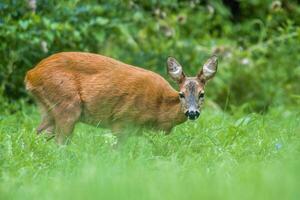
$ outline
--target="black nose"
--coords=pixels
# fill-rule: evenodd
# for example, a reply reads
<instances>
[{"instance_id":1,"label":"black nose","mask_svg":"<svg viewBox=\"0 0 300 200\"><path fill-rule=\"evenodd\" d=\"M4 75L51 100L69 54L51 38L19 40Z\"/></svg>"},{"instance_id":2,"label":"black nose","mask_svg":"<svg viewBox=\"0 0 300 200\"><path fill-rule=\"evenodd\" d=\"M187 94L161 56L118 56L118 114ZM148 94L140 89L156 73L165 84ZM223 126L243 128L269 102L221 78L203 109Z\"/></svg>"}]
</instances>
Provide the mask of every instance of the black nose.
<instances>
[{"instance_id":1,"label":"black nose","mask_svg":"<svg viewBox=\"0 0 300 200\"><path fill-rule=\"evenodd\" d=\"M200 112L196 110L190 110L192 111L188 111L184 114L191 120L194 120L198 118L200 114Z\"/></svg>"}]
</instances>

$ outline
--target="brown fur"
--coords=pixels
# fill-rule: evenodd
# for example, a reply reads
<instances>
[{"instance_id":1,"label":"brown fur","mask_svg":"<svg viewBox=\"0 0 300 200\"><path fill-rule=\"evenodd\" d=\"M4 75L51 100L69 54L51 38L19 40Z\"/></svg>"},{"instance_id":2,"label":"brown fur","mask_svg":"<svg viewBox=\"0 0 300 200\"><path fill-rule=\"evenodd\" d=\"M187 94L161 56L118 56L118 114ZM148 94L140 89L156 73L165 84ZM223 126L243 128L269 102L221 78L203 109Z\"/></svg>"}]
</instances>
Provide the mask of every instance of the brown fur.
<instances>
[{"instance_id":1,"label":"brown fur","mask_svg":"<svg viewBox=\"0 0 300 200\"><path fill-rule=\"evenodd\" d=\"M42 114L42 121L38 129L38 132L46 131L50 134L56 134L56 139L59 144L63 144L71 134L75 124L79 121L94 125L112 129L118 131L123 129L130 125L141 127L150 127L168 132L176 125L184 122L186 118L183 113L178 94L163 77L153 72L126 64L104 56L88 53L69 52L55 54L43 60L33 69L28 72L25 79L26 87L32 94L41 110Z\"/></svg>"}]
</instances>

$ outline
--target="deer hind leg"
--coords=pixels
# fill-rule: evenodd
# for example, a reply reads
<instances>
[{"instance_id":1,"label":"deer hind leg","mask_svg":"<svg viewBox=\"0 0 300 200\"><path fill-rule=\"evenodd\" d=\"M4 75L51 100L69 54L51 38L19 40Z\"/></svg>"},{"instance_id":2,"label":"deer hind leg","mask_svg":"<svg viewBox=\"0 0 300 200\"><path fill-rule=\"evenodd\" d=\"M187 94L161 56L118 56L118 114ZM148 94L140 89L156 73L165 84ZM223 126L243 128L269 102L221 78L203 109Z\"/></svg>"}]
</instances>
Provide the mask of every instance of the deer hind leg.
<instances>
[{"instance_id":1,"label":"deer hind leg","mask_svg":"<svg viewBox=\"0 0 300 200\"><path fill-rule=\"evenodd\" d=\"M44 105L40 102L38 102L38 106L40 109L41 114L42 118L41 122L37 129L37 134L45 133L50 136L54 135L54 133L55 125L54 120L51 114L45 105Z\"/></svg>"},{"instance_id":2,"label":"deer hind leg","mask_svg":"<svg viewBox=\"0 0 300 200\"><path fill-rule=\"evenodd\" d=\"M71 74L64 71L59 71L59 73L56 71L44 70L41 75L40 73L41 83L34 87L28 87L28 89L32 94L40 105L42 112L43 116L41 124L38 128L38 132L47 131L51 132L55 132L55 137L58 144L65 144L68 138L70 138L76 122L79 120L81 113L81 108L82 104L78 86L78 82L75 76Z\"/></svg>"},{"instance_id":3,"label":"deer hind leg","mask_svg":"<svg viewBox=\"0 0 300 200\"><path fill-rule=\"evenodd\" d=\"M31 91L32 96L35 100L39 109L41 116L41 121L39 125L36 130L37 134L45 133L50 136L54 134L54 130L55 124L52 116L43 98L41 98L40 92L41 91L37 88Z\"/></svg>"},{"instance_id":4,"label":"deer hind leg","mask_svg":"<svg viewBox=\"0 0 300 200\"><path fill-rule=\"evenodd\" d=\"M53 114L55 122L56 141L59 145L63 145L68 143L70 141L75 124L78 122L82 111L81 106L80 97L79 99L77 95L71 100L61 102L53 108Z\"/></svg>"}]
</instances>

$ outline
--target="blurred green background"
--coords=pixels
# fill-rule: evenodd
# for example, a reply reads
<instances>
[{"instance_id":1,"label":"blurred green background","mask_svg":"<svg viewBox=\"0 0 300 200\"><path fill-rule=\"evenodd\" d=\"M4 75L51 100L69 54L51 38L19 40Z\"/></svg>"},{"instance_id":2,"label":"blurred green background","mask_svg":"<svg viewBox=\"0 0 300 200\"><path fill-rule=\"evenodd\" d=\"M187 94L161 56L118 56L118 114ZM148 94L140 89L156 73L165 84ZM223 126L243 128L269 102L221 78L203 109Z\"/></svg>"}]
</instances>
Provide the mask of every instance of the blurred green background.
<instances>
[{"instance_id":1,"label":"blurred green background","mask_svg":"<svg viewBox=\"0 0 300 200\"><path fill-rule=\"evenodd\" d=\"M266 112L270 106L293 107L299 105L300 93L300 27L300 10L299 1L278 1L266 0L232 1L226 0L206 1L202 0L184 1L159 0L139 1L119 1L115 0L105 1L88 0L84 1L74 0L63 1L59 0L50 1L46 0L1 0L0 5L0 97L2 112L11 113L19 109L19 102L31 102L26 93L23 83L25 72L33 67L42 59L56 52L69 51L84 51L97 53L118 59L124 62L152 70L166 77L166 58L171 55L177 58L183 66L187 74L195 75L208 57L212 54L219 54L219 71L214 80L210 82L207 91L211 104L225 110L230 111L238 109L247 112Z\"/></svg>"}]
</instances>

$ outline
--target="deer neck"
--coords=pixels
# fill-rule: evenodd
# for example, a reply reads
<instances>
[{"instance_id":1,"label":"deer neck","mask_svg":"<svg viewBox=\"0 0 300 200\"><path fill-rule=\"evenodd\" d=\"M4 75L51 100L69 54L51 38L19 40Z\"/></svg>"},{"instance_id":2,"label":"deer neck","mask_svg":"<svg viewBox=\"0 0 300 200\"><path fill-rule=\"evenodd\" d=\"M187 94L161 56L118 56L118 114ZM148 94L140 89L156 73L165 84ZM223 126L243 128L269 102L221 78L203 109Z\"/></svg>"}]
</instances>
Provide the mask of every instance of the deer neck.
<instances>
[{"instance_id":1,"label":"deer neck","mask_svg":"<svg viewBox=\"0 0 300 200\"><path fill-rule=\"evenodd\" d=\"M162 100L161 108L162 110L162 120L174 124L174 125L182 123L187 119L183 112L182 108L178 94L178 92L172 88L171 90L165 91Z\"/></svg>"}]
</instances>

